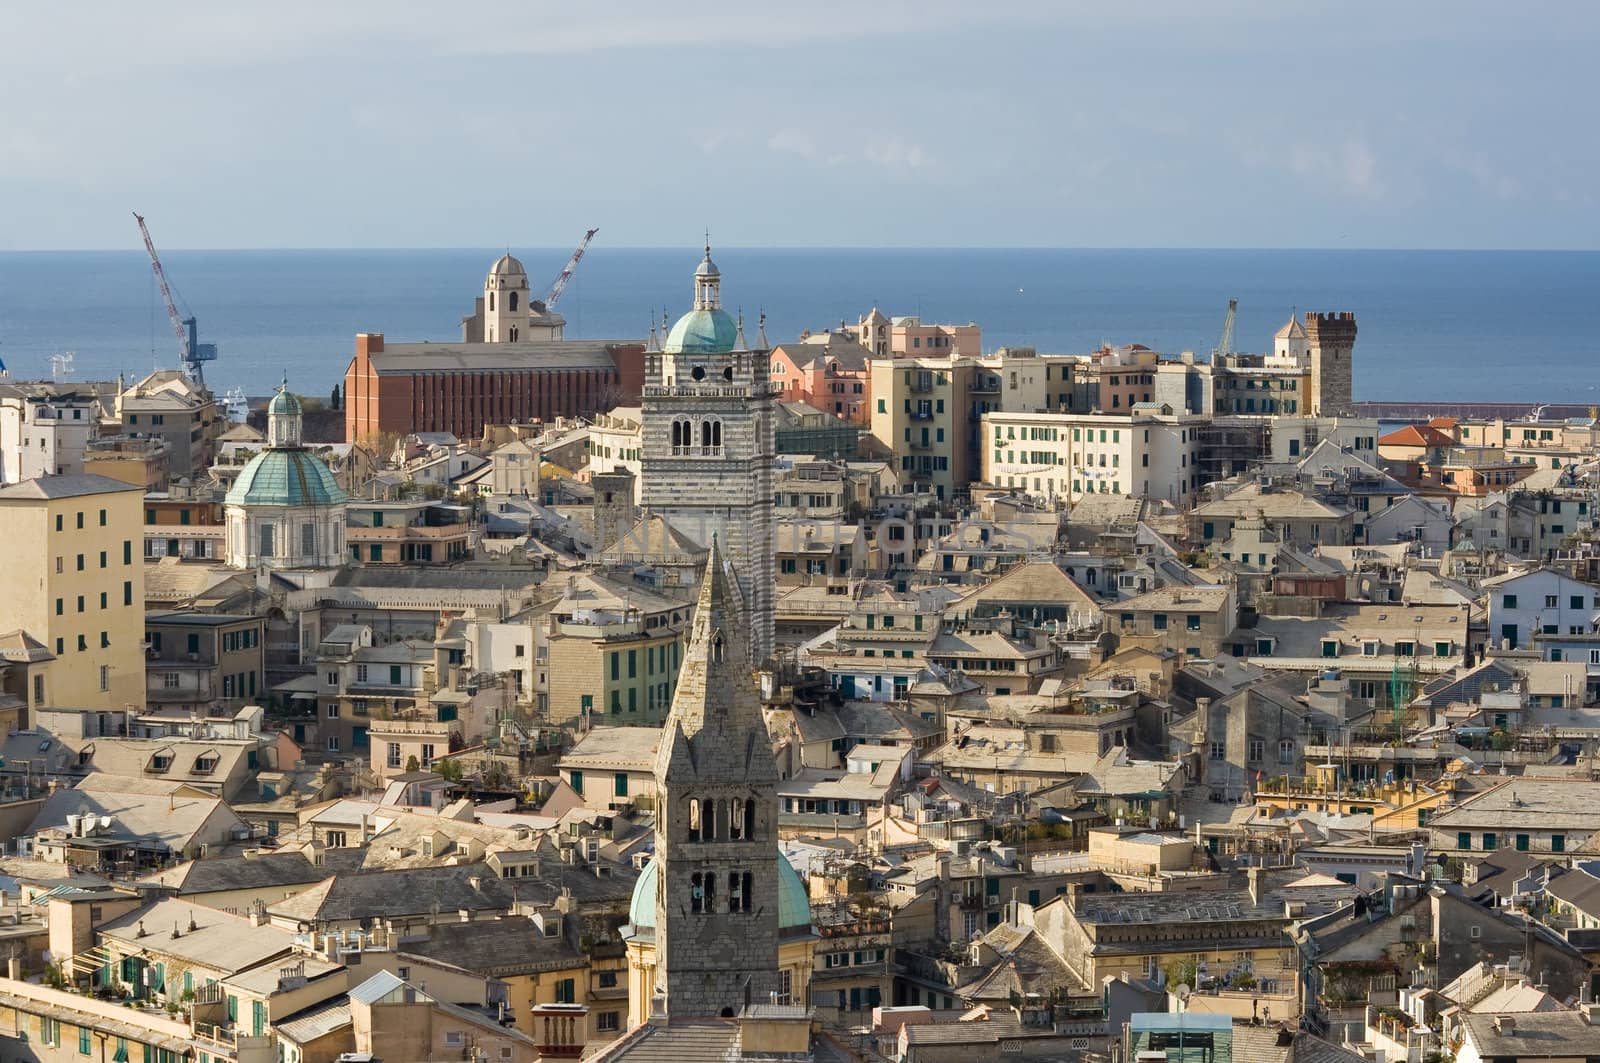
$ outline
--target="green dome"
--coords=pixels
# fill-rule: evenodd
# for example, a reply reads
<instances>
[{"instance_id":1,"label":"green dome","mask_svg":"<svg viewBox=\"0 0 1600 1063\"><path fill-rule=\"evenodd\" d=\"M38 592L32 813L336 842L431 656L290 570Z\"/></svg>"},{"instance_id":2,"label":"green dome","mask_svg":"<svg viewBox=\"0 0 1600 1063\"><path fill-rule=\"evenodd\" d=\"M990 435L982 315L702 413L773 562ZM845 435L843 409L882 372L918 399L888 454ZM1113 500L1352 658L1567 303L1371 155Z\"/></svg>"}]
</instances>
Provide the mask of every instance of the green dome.
<instances>
[{"instance_id":1,"label":"green dome","mask_svg":"<svg viewBox=\"0 0 1600 1063\"><path fill-rule=\"evenodd\" d=\"M268 416L298 415L302 415L302 406L297 397L286 390L280 390L269 403Z\"/></svg>"},{"instance_id":2,"label":"green dome","mask_svg":"<svg viewBox=\"0 0 1600 1063\"><path fill-rule=\"evenodd\" d=\"M737 325L728 313L719 308L693 310L679 318L672 328L663 347L665 353L717 354L734 351L737 334Z\"/></svg>"},{"instance_id":3,"label":"green dome","mask_svg":"<svg viewBox=\"0 0 1600 1063\"><path fill-rule=\"evenodd\" d=\"M805 884L781 851L778 853L779 875L779 931L809 928L812 924L810 907ZM653 858L645 867L637 880L630 902L629 921L635 928L654 929L656 924L656 889L658 861Z\"/></svg>"},{"instance_id":4,"label":"green dome","mask_svg":"<svg viewBox=\"0 0 1600 1063\"><path fill-rule=\"evenodd\" d=\"M339 487L326 463L306 449L268 449L254 457L240 474L226 497L226 504L245 506L307 506L339 504L346 501L346 493ZM293 397L282 392L273 403L287 397L294 402Z\"/></svg>"}]
</instances>

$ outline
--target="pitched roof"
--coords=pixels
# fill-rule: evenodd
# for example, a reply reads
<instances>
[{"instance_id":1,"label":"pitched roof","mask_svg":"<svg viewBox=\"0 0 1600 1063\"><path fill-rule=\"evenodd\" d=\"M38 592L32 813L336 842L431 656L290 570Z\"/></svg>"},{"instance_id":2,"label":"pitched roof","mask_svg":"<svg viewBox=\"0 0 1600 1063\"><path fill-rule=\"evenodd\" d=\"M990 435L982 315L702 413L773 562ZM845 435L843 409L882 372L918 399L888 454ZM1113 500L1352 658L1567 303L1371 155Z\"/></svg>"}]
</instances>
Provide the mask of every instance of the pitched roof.
<instances>
[{"instance_id":1,"label":"pitched roof","mask_svg":"<svg viewBox=\"0 0 1600 1063\"><path fill-rule=\"evenodd\" d=\"M1380 446L1447 447L1455 446L1455 439L1430 425L1408 425L1381 437L1378 441Z\"/></svg>"},{"instance_id":2,"label":"pitched roof","mask_svg":"<svg viewBox=\"0 0 1600 1063\"><path fill-rule=\"evenodd\" d=\"M0 487L0 502L18 502L43 500L133 491L144 492L141 487L103 476L88 474L64 474L37 478Z\"/></svg>"}]
</instances>

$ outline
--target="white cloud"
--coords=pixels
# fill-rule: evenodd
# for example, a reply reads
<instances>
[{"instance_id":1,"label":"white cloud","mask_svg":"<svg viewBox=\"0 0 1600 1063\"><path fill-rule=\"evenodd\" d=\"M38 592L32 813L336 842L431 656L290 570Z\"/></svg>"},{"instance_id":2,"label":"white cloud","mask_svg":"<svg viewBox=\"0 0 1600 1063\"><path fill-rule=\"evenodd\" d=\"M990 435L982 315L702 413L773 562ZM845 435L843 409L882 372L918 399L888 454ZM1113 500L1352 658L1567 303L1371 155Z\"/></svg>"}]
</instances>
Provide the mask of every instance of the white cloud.
<instances>
[{"instance_id":1,"label":"white cloud","mask_svg":"<svg viewBox=\"0 0 1600 1063\"><path fill-rule=\"evenodd\" d=\"M864 151L864 157L870 162L884 169L913 171L925 169L932 164L932 158L920 145L897 136L891 136L887 140L869 142Z\"/></svg>"},{"instance_id":2,"label":"white cloud","mask_svg":"<svg viewBox=\"0 0 1600 1063\"><path fill-rule=\"evenodd\" d=\"M796 156L808 160L818 159L819 152L815 140L810 134L793 130L781 130L768 137L767 146L768 150L775 154Z\"/></svg>"}]
</instances>

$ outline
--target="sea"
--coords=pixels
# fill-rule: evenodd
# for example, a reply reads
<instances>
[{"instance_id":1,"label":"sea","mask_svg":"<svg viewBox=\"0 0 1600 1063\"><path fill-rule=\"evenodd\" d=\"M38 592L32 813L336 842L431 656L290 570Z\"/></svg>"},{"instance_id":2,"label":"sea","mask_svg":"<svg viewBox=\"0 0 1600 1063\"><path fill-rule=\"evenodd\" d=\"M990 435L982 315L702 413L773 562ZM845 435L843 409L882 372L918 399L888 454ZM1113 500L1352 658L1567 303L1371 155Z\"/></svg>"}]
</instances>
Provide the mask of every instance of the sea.
<instances>
[{"instance_id":1,"label":"sea","mask_svg":"<svg viewBox=\"0 0 1600 1063\"><path fill-rule=\"evenodd\" d=\"M1105 344L1141 343L1171 356L1190 349L1204 359L1218 344L1229 299L1239 299L1234 349L1268 351L1275 332L1294 312L1348 310L1357 314L1355 396L1361 400L1600 402L1600 252L1315 250L919 249L799 249L716 247L727 309L743 313L751 342L762 312L771 344L855 320L875 305L888 315L982 325L985 347L1032 346L1043 352L1085 353ZM341 379L358 332L382 332L392 342L454 340L499 249L376 250L169 250L162 261L184 307L198 318L201 340L218 345L219 358L204 368L208 385L219 394L236 387L260 397L285 378L297 393L325 396ZM131 378L177 363L177 347L143 249L108 251L0 252L0 356L13 378L43 379L64 363L68 380ZM652 322L687 310L700 249L609 248L601 238L591 247L558 305L571 339L642 339ZM537 295L559 273L571 249L512 249L526 264Z\"/></svg>"}]
</instances>

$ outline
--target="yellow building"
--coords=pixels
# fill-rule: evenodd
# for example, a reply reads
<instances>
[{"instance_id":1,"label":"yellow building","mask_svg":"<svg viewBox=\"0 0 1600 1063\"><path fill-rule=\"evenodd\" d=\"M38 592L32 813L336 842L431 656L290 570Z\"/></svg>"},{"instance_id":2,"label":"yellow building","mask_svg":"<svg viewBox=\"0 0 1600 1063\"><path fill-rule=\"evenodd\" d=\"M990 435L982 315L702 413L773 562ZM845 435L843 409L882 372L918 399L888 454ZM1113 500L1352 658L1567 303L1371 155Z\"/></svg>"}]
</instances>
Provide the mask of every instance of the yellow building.
<instances>
[{"instance_id":1,"label":"yellow building","mask_svg":"<svg viewBox=\"0 0 1600 1063\"><path fill-rule=\"evenodd\" d=\"M0 488L0 521L6 533L6 564L0 567L0 600L5 603L6 628L20 628L56 656L46 669L44 691L34 690L36 703L50 706L115 710L145 706L144 649L143 488L92 474L43 477Z\"/></svg>"}]
</instances>

